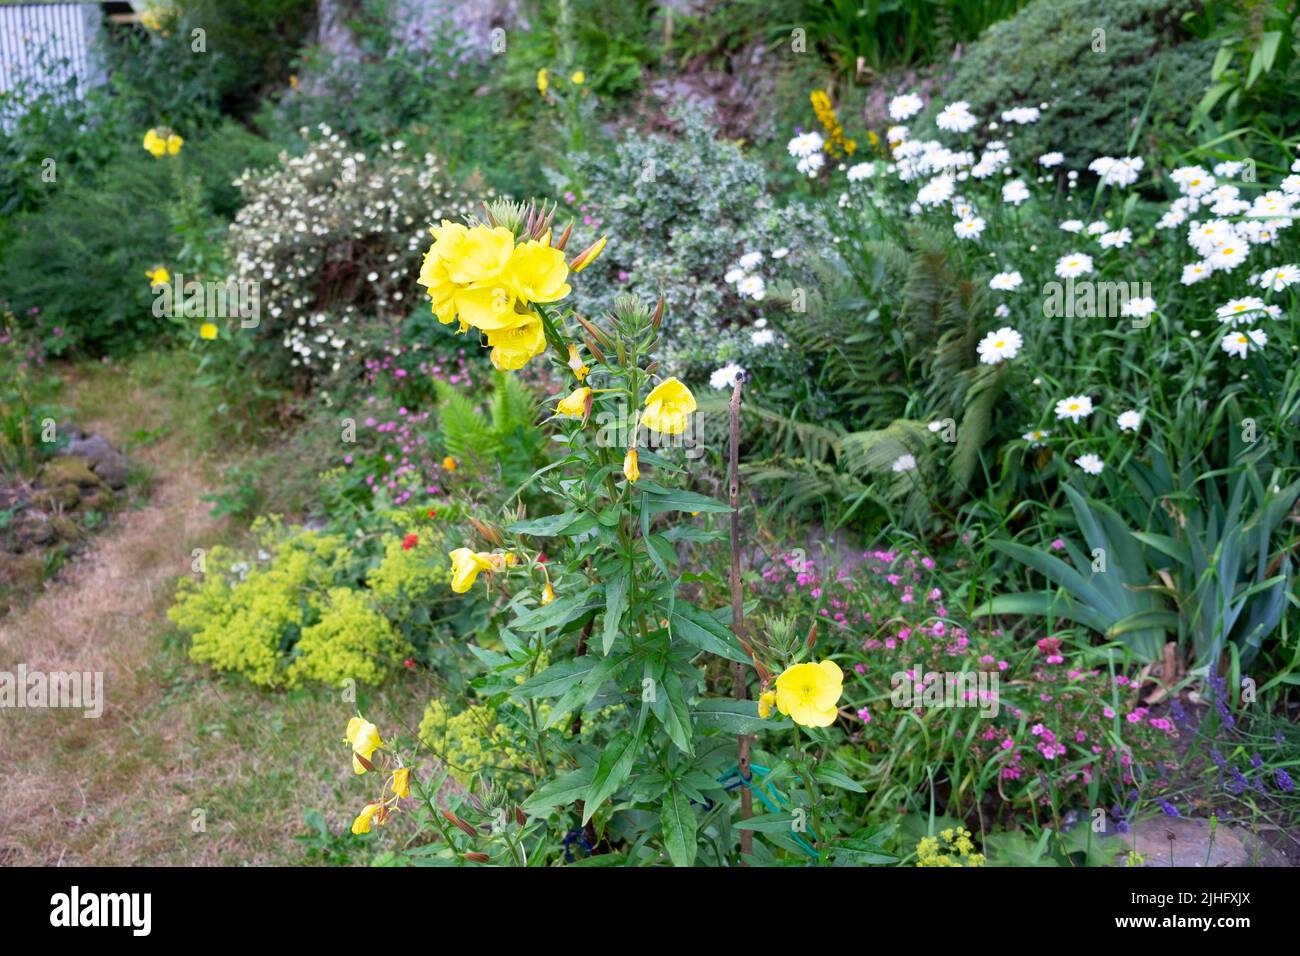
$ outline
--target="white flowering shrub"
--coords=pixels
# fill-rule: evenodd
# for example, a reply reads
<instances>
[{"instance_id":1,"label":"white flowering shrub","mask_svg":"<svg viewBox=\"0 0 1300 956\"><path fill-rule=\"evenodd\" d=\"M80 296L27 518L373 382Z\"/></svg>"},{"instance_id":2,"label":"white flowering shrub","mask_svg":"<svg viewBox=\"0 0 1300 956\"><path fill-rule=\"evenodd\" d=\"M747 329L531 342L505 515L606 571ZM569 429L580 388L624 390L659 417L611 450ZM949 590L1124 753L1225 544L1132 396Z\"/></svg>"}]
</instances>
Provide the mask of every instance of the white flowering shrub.
<instances>
[{"instance_id":1,"label":"white flowering shrub","mask_svg":"<svg viewBox=\"0 0 1300 956\"><path fill-rule=\"evenodd\" d=\"M246 171L236 182L246 200L229 231L230 256L239 279L260 282L261 323L253 333L255 371L272 382L303 384L346 368L356 357L360 325L372 320L390 322L405 316L420 299L415 281L430 224L460 217L470 209L469 202L433 154L412 155L401 140L381 145L372 157L355 149L323 123L316 131L300 130L307 146L300 157L281 153L279 167L272 171Z\"/></svg>"},{"instance_id":2,"label":"white flowering shrub","mask_svg":"<svg viewBox=\"0 0 1300 956\"><path fill-rule=\"evenodd\" d=\"M795 286L807 279L804 256L813 256L829 242L821 215L803 204L778 205L766 192L766 176L759 162L745 156L736 144L718 140L712 119L697 107L679 107L671 114L681 127L680 138L632 133L617 144L613 162L593 154L580 156L574 164L594 200L584 202L577 230L609 235L608 251L591 269L582 307L593 314L612 310L616 295L627 292L651 301L663 294L668 302L661 335L666 360L699 382L727 362L746 363L755 351L779 346L767 324L769 310L788 306L768 293L775 279L789 279Z\"/></svg>"}]
</instances>

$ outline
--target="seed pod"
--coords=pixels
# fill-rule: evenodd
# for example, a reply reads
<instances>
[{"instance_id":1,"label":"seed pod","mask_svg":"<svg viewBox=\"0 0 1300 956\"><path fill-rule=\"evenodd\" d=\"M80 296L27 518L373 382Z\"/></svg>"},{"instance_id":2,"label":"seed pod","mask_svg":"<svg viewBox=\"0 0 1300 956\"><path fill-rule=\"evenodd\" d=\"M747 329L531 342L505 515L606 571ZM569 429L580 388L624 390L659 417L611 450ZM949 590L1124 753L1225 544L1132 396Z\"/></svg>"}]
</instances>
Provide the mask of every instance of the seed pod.
<instances>
[{"instance_id":1,"label":"seed pod","mask_svg":"<svg viewBox=\"0 0 1300 956\"><path fill-rule=\"evenodd\" d=\"M588 348L597 359L603 364L608 365L608 362L604 354L591 338L586 338L584 341Z\"/></svg>"},{"instance_id":2,"label":"seed pod","mask_svg":"<svg viewBox=\"0 0 1300 956\"><path fill-rule=\"evenodd\" d=\"M664 314L666 303L665 297L661 294L656 305L652 318L652 328L658 331Z\"/></svg>"},{"instance_id":3,"label":"seed pod","mask_svg":"<svg viewBox=\"0 0 1300 956\"><path fill-rule=\"evenodd\" d=\"M489 858L487 854L479 852L472 851L465 853L465 859L471 862L481 863L485 863L489 862Z\"/></svg>"},{"instance_id":4,"label":"seed pod","mask_svg":"<svg viewBox=\"0 0 1300 956\"><path fill-rule=\"evenodd\" d=\"M442 809L442 814L449 822L456 826L468 835L476 838L479 834L475 827L450 810Z\"/></svg>"}]
</instances>

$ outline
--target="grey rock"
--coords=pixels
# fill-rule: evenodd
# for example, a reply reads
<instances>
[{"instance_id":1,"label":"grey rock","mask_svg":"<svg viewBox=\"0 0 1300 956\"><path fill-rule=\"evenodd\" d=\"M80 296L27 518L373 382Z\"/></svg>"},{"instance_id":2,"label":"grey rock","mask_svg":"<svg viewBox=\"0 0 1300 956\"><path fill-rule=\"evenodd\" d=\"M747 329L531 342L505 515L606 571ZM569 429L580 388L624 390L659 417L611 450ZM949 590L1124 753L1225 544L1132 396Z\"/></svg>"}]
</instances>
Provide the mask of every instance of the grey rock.
<instances>
[{"instance_id":1,"label":"grey rock","mask_svg":"<svg viewBox=\"0 0 1300 956\"><path fill-rule=\"evenodd\" d=\"M120 489L125 486L129 470L129 464L125 455L113 446L102 434L94 433L88 436L75 438L64 448L60 450L60 454L83 457L88 461L92 471L107 483L112 489Z\"/></svg>"},{"instance_id":2,"label":"grey rock","mask_svg":"<svg viewBox=\"0 0 1300 956\"><path fill-rule=\"evenodd\" d=\"M1126 844L1144 857L1146 867L1239 867L1288 865L1284 856L1245 829L1220 822L1212 837L1209 819L1162 816L1134 823L1131 835L1125 837ZM1119 862L1121 866L1127 853L1126 849Z\"/></svg>"}]
</instances>

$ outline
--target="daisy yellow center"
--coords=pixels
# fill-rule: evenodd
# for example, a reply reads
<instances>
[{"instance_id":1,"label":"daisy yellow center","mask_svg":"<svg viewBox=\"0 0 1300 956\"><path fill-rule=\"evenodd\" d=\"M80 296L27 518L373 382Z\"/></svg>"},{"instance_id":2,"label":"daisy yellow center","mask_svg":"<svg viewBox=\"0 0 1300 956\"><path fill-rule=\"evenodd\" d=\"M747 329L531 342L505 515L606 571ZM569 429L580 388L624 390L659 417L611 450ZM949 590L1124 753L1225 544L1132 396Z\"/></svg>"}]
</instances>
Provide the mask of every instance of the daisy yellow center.
<instances>
[{"instance_id":1,"label":"daisy yellow center","mask_svg":"<svg viewBox=\"0 0 1300 956\"><path fill-rule=\"evenodd\" d=\"M1002 348L1005 344L1005 340L998 340L994 345L995 348Z\"/></svg>"}]
</instances>

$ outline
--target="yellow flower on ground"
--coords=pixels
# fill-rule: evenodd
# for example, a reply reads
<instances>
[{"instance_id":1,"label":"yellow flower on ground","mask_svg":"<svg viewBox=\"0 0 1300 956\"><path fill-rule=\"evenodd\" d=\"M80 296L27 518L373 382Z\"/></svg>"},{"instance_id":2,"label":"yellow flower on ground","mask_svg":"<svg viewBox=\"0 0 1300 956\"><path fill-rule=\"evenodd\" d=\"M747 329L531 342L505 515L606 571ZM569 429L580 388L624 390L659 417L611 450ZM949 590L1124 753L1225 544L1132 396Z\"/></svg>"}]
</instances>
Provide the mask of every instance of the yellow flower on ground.
<instances>
[{"instance_id":1,"label":"yellow flower on ground","mask_svg":"<svg viewBox=\"0 0 1300 956\"><path fill-rule=\"evenodd\" d=\"M218 336L218 327L212 323L204 323L200 326L199 333L200 337L206 340L215 340Z\"/></svg>"},{"instance_id":2,"label":"yellow flower on ground","mask_svg":"<svg viewBox=\"0 0 1300 956\"><path fill-rule=\"evenodd\" d=\"M549 71L544 68L538 70L536 78L536 84L539 92L542 96L546 96L549 86Z\"/></svg>"},{"instance_id":3,"label":"yellow flower on ground","mask_svg":"<svg viewBox=\"0 0 1300 956\"><path fill-rule=\"evenodd\" d=\"M450 456L445 456L442 462L443 469L447 471L455 471L458 466L456 460Z\"/></svg>"},{"instance_id":4,"label":"yellow flower on ground","mask_svg":"<svg viewBox=\"0 0 1300 956\"><path fill-rule=\"evenodd\" d=\"M791 666L778 677L776 683L776 701L779 711L802 726L825 727L833 724L837 716L837 704L842 692L843 671L832 661L827 660L820 663L807 662Z\"/></svg>"},{"instance_id":5,"label":"yellow flower on ground","mask_svg":"<svg viewBox=\"0 0 1300 956\"><path fill-rule=\"evenodd\" d=\"M365 766L357 759L358 755L369 762L374 751L384 746L376 726L362 717L357 716L350 719L345 734L345 739L352 747L354 756L353 761L354 773L361 774L366 772Z\"/></svg>"},{"instance_id":6,"label":"yellow flower on ground","mask_svg":"<svg viewBox=\"0 0 1300 956\"><path fill-rule=\"evenodd\" d=\"M410 780L410 768L404 767L395 770L391 782L391 788L394 794L400 798L407 798L410 794L409 784Z\"/></svg>"},{"instance_id":7,"label":"yellow flower on ground","mask_svg":"<svg viewBox=\"0 0 1300 956\"><path fill-rule=\"evenodd\" d=\"M145 275L150 280L151 288L155 288L161 285L168 284L171 280L171 275L165 266L160 266L151 270L146 270Z\"/></svg>"},{"instance_id":8,"label":"yellow flower on ground","mask_svg":"<svg viewBox=\"0 0 1300 956\"><path fill-rule=\"evenodd\" d=\"M487 335L488 344L493 348L489 358L496 369L504 371L515 371L523 367L533 358L545 351L546 345L545 333L540 319L534 316L523 324L497 331L490 331Z\"/></svg>"},{"instance_id":9,"label":"yellow flower on ground","mask_svg":"<svg viewBox=\"0 0 1300 956\"><path fill-rule=\"evenodd\" d=\"M593 262L602 252L607 242L607 236L601 236L597 241L577 255L572 262L572 267L575 274L579 273Z\"/></svg>"},{"instance_id":10,"label":"yellow flower on ground","mask_svg":"<svg viewBox=\"0 0 1300 956\"><path fill-rule=\"evenodd\" d=\"M773 691L765 691L761 693L758 703L758 714L760 718L765 719L770 716L776 706L777 694Z\"/></svg>"},{"instance_id":11,"label":"yellow flower on ground","mask_svg":"<svg viewBox=\"0 0 1300 956\"><path fill-rule=\"evenodd\" d=\"M372 820L381 809L381 804L373 803L366 806L355 819L352 825L351 832L355 835L361 835L369 833L371 829ZM383 817L378 821L382 826Z\"/></svg>"},{"instance_id":12,"label":"yellow flower on ground","mask_svg":"<svg viewBox=\"0 0 1300 956\"><path fill-rule=\"evenodd\" d=\"M623 470L626 477L630 483L634 483L639 479L638 453L636 449L629 449L626 454L623 465Z\"/></svg>"},{"instance_id":13,"label":"yellow flower on ground","mask_svg":"<svg viewBox=\"0 0 1300 956\"><path fill-rule=\"evenodd\" d=\"M585 72L582 70L577 70L571 74L570 79L574 85L582 85L585 81Z\"/></svg>"},{"instance_id":14,"label":"yellow flower on ground","mask_svg":"<svg viewBox=\"0 0 1300 956\"><path fill-rule=\"evenodd\" d=\"M489 554L477 553L463 547L448 553L452 563L452 571L451 588L456 593L466 593L472 586L479 572L494 569L494 564Z\"/></svg>"},{"instance_id":15,"label":"yellow flower on ground","mask_svg":"<svg viewBox=\"0 0 1300 956\"><path fill-rule=\"evenodd\" d=\"M651 429L658 432L670 434L681 434L686 428L687 416L696 410L697 406L695 398L688 388L674 377L666 380L654 388L645 398L645 410L642 416L642 422Z\"/></svg>"},{"instance_id":16,"label":"yellow flower on ground","mask_svg":"<svg viewBox=\"0 0 1300 956\"><path fill-rule=\"evenodd\" d=\"M587 402L592 392L591 387L581 387L576 389L568 396L557 403L557 412L572 417L579 417L584 414Z\"/></svg>"}]
</instances>

